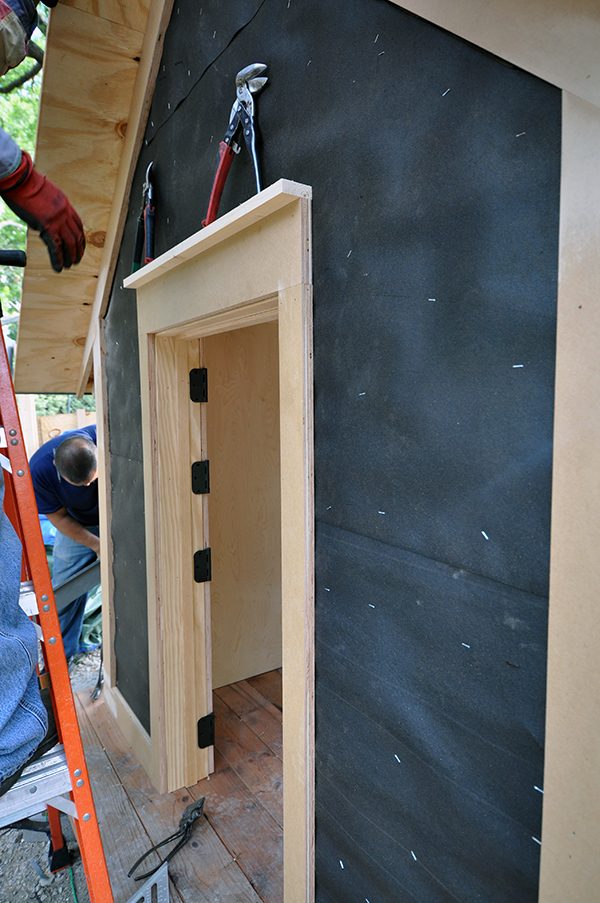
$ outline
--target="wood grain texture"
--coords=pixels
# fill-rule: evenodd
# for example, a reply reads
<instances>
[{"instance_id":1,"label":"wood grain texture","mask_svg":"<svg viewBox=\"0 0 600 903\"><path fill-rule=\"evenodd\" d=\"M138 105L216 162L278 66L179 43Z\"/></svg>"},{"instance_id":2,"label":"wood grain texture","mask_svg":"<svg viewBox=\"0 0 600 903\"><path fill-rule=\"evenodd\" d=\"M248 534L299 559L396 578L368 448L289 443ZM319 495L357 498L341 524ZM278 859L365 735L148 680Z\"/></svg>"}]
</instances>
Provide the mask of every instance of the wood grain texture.
<instances>
[{"instance_id":1,"label":"wood grain texture","mask_svg":"<svg viewBox=\"0 0 600 903\"><path fill-rule=\"evenodd\" d=\"M195 259L216 247L222 246L247 230L252 230L243 237L251 242L259 231L258 227L265 219L271 219L286 208L293 212L298 210L298 199L310 200L313 190L308 186L284 179L280 179L206 227L200 230L125 279L123 284L127 288L139 288L162 277L172 270L180 268L183 263ZM307 249L303 248L301 254L285 254L279 262L280 268L289 277L288 284L301 281L303 275L296 267L303 267L307 257ZM263 253L270 253L269 243L264 242ZM232 269L231 276L236 275ZM251 300L246 296L245 301Z\"/></svg>"},{"instance_id":2,"label":"wood grain texture","mask_svg":"<svg viewBox=\"0 0 600 903\"><path fill-rule=\"evenodd\" d=\"M283 824L282 785L282 761L270 751L266 744L215 694L214 709L218 725L216 737L216 750L234 770L238 776L281 828Z\"/></svg>"},{"instance_id":3,"label":"wood grain texture","mask_svg":"<svg viewBox=\"0 0 600 903\"><path fill-rule=\"evenodd\" d=\"M105 680L103 692L103 698L106 706L125 741L131 748L135 749L137 759L148 775L152 775L153 763L152 755L153 751L150 737L141 723L119 690L109 679L105 664Z\"/></svg>"},{"instance_id":4,"label":"wood grain texture","mask_svg":"<svg viewBox=\"0 0 600 903\"><path fill-rule=\"evenodd\" d=\"M250 678L247 682L253 691L269 701L269 703L281 712L283 703L281 671L273 671L256 675Z\"/></svg>"},{"instance_id":5,"label":"wood grain texture","mask_svg":"<svg viewBox=\"0 0 600 903\"><path fill-rule=\"evenodd\" d=\"M164 39L174 0L149 0L147 17L143 20L145 26L140 60L133 91L127 125L114 188L114 201L111 207L94 296L88 331L82 358L77 391L81 393L88 379L94 340L101 318L105 315L115 271L125 222L135 169L146 125L161 57ZM136 22L141 19L138 11Z\"/></svg>"},{"instance_id":6,"label":"wood grain texture","mask_svg":"<svg viewBox=\"0 0 600 903\"><path fill-rule=\"evenodd\" d=\"M193 660L194 649L191 592L191 558L187 560L188 581L182 576L185 569L182 546L187 549L191 534L191 517L179 478L180 469L178 458L189 463L189 436L182 429L182 419L186 412L185 370L177 340L156 339L156 420L153 431L156 448L154 487L157 494L157 532L160 542L155 563L157 574L157 595L160 608L159 624L161 633L169 636L169 644L160 644L164 651L164 741L168 751L167 790L185 785L190 743L185 725L185 711L192 717L194 690L187 682L182 663Z\"/></svg>"},{"instance_id":7,"label":"wood grain texture","mask_svg":"<svg viewBox=\"0 0 600 903\"><path fill-rule=\"evenodd\" d=\"M285 877L285 894L291 900L301 887L303 900L314 900L314 537L313 382L312 359L312 288L305 284L281 290L279 313L282 489L282 567L284 746L284 817L286 828L284 843ZM306 241L310 236L310 208L303 217Z\"/></svg>"},{"instance_id":8,"label":"wood grain texture","mask_svg":"<svg viewBox=\"0 0 600 903\"><path fill-rule=\"evenodd\" d=\"M143 31L150 4L149 0L61 0L61 6L67 6L88 13L94 17L108 20L117 24L124 25L134 30Z\"/></svg>"},{"instance_id":9,"label":"wood grain texture","mask_svg":"<svg viewBox=\"0 0 600 903\"><path fill-rule=\"evenodd\" d=\"M48 37L35 161L38 168L59 185L78 209L85 226L88 244L82 263L68 274L55 274L50 269L45 248L36 234L30 234L28 241L28 264L23 285L24 313L19 344L16 380L29 391L64 391L66 386L74 389L73 370L78 372L87 334L91 307L113 197L115 181L142 43L141 32L60 4L52 13ZM59 344L61 353L52 354Z\"/></svg>"},{"instance_id":10,"label":"wood grain texture","mask_svg":"<svg viewBox=\"0 0 600 903\"><path fill-rule=\"evenodd\" d=\"M283 753L282 722L282 713L280 708L270 702L247 681L241 681L230 685L222 687L214 691L216 696L236 714L278 758L282 759ZM270 672L275 674L279 685L279 695L281 698L281 672Z\"/></svg>"},{"instance_id":11,"label":"wood grain texture","mask_svg":"<svg viewBox=\"0 0 600 903\"><path fill-rule=\"evenodd\" d=\"M214 774L189 789L194 798L206 797L206 811L208 820L230 852L263 903L283 903L283 831L222 756L217 752L215 757L216 769Z\"/></svg>"},{"instance_id":12,"label":"wood grain texture","mask_svg":"<svg viewBox=\"0 0 600 903\"><path fill-rule=\"evenodd\" d=\"M148 774L154 786L161 792L167 791L167 764L165 750L165 697L166 687L164 671L164 656L161 646L164 641L162 633L160 599L158 591L159 583L158 554L159 497L155 481L157 456L156 437L157 409L157 385L155 337L139 333L139 350L141 385L146 388L141 392L144 495L148 633L148 665L150 704L151 764Z\"/></svg>"},{"instance_id":13,"label":"wood grain texture","mask_svg":"<svg viewBox=\"0 0 600 903\"><path fill-rule=\"evenodd\" d=\"M102 701L91 703L87 694L79 694L79 702L86 710L115 773L152 843L158 843L176 830L182 812L191 801L191 796L185 788L175 793L157 794L134 755L131 746L127 745ZM214 903L218 901L238 900L242 903L254 903L257 899L242 871L207 819L201 819L196 824L190 842L179 851L169 866L172 892L175 887L175 899L201 903Z\"/></svg>"},{"instance_id":14,"label":"wood grain texture","mask_svg":"<svg viewBox=\"0 0 600 903\"><path fill-rule=\"evenodd\" d=\"M20 386L27 392L48 392L51 388L45 377L40 379L40 368L43 361L49 367L59 368L56 379L52 378L52 386L58 392L69 391L85 341L90 302L86 302L86 296L91 296L96 280L91 276L83 275L79 281L71 272L56 274L49 269L45 247L43 245L43 259L39 267L34 267L34 259L27 267L24 286L30 304L22 306L19 333L23 338L18 344L15 377L15 385ZM29 235L29 245L36 242L41 245L40 237Z\"/></svg>"},{"instance_id":15,"label":"wood grain texture","mask_svg":"<svg viewBox=\"0 0 600 903\"><path fill-rule=\"evenodd\" d=\"M142 821L133 808L80 701L76 700L78 717L95 804L115 901L124 901L136 891L136 883L126 874L137 858L149 849L152 844ZM149 868L160 861L155 854L148 860Z\"/></svg>"},{"instance_id":16,"label":"wood grain texture","mask_svg":"<svg viewBox=\"0 0 600 903\"><path fill-rule=\"evenodd\" d=\"M190 432L196 412L189 395L189 372L191 364L200 365L197 343L194 351L187 343L168 338L157 338L155 344L156 378L155 419L153 434L156 450L154 485L157 502L155 508L159 551L151 568L156 568L159 634L158 645L162 649L164 684L164 745L167 762L167 789L172 790L194 782L209 773L208 751L198 749L195 727L198 718L205 714L209 692L207 667L201 651L205 648L205 631L211 627L205 623L206 604L204 587L193 580L194 541L192 507L195 498L190 490L192 451ZM161 636L170 638L168 643L161 642ZM200 664L196 669L196 657L200 655Z\"/></svg>"},{"instance_id":17,"label":"wood grain texture","mask_svg":"<svg viewBox=\"0 0 600 903\"><path fill-rule=\"evenodd\" d=\"M213 686L219 687L281 666L281 524L280 503L278 344L277 323L268 323L204 338L204 359L209 375L209 402L207 406L207 436L211 475L209 510L213 572L211 584L212 616L212 664Z\"/></svg>"}]
</instances>

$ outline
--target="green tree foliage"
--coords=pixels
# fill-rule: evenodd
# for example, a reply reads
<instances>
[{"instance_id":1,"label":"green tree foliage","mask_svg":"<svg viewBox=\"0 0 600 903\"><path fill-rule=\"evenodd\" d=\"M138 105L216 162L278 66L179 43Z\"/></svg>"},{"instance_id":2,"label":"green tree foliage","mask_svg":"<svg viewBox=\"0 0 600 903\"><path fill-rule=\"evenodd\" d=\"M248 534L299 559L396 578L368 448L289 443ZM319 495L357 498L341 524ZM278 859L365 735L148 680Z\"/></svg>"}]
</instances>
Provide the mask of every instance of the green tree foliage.
<instances>
[{"instance_id":1,"label":"green tree foliage","mask_svg":"<svg viewBox=\"0 0 600 903\"><path fill-rule=\"evenodd\" d=\"M39 109L41 80L41 72L32 79L7 94L0 94L0 125L25 151L34 152ZM5 267L0 269L0 297L5 316L19 314L23 273L21 269ZM27 228L2 202L0 206L0 248L25 249ZM5 75L0 81L0 85L7 84L32 68L32 60L27 58L20 66ZM33 38L42 47L45 41L43 32L36 30ZM16 335L16 327L12 324L8 331L14 339Z\"/></svg>"},{"instance_id":2,"label":"green tree foliage","mask_svg":"<svg viewBox=\"0 0 600 903\"><path fill-rule=\"evenodd\" d=\"M36 395L36 413L38 416L60 414L73 412L79 409L91 411L95 411L95 401L93 395L85 395L80 399L73 395L55 394Z\"/></svg>"}]
</instances>

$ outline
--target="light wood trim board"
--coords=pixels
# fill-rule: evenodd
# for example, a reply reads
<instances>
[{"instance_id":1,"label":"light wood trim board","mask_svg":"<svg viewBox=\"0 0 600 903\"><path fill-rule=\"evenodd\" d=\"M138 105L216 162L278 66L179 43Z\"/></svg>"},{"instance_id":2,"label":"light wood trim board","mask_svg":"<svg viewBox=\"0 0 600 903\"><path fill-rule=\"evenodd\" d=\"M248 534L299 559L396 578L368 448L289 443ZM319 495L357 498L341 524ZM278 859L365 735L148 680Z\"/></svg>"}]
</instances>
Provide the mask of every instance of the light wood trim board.
<instances>
[{"instance_id":1,"label":"light wood trim board","mask_svg":"<svg viewBox=\"0 0 600 903\"><path fill-rule=\"evenodd\" d=\"M597 161L600 144L600 110L570 94L564 94L558 313L554 443L545 768L540 893L540 903L591 903L600 896L600 623L598 558L600 546L600 256L600 172Z\"/></svg>"},{"instance_id":2,"label":"light wood trim board","mask_svg":"<svg viewBox=\"0 0 600 903\"><path fill-rule=\"evenodd\" d=\"M312 308L309 187L282 182L268 189L205 238L202 234L183 250L163 256L127 281L137 284L144 451L149 628L150 640L151 750L150 777L160 791L196 782L207 770L190 752L195 739L197 718L205 713L200 696L193 701L189 686L203 687L202 671L209 665L203 648L207 626L202 620L202 602L191 605L186 587L194 548L208 537L194 534L194 516L189 514L189 443L181 425L191 419L175 398L176 383L181 380L178 398L188 398L182 366L190 367L189 350L205 333L214 335L216 322L222 332L276 319L279 325L280 443L285 462L281 468L282 532L283 714L286 748L284 752L284 804L285 810L284 871L288 901L314 900L314 612L314 558L312 382ZM190 610L199 618L194 646L190 649ZM176 292L177 306L163 303ZM187 485L185 494L178 489L178 481ZM222 241L214 241L214 232L220 231ZM202 430L196 440L202 450Z\"/></svg>"}]
</instances>

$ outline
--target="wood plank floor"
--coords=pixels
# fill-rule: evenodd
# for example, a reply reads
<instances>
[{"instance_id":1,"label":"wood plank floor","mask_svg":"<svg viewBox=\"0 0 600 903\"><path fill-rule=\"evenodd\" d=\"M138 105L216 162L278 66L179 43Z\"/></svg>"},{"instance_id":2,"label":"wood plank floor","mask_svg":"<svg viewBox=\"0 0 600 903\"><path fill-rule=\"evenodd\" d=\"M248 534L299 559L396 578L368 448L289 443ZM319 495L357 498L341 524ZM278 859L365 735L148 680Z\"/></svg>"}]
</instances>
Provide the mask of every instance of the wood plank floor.
<instances>
[{"instance_id":1,"label":"wood plank floor","mask_svg":"<svg viewBox=\"0 0 600 903\"><path fill-rule=\"evenodd\" d=\"M170 863L171 901L184 903L283 903L282 757L281 671L273 671L214 691L214 709L216 716L215 773L192 787L170 794L158 795L120 733L101 698L98 702L91 702L88 691L77 694L80 724L116 903L124 903L138 887L126 874L140 854L175 831L182 812L192 800L204 796L206 818L196 824L192 838ZM148 866L159 861L155 857Z\"/></svg>"}]
</instances>

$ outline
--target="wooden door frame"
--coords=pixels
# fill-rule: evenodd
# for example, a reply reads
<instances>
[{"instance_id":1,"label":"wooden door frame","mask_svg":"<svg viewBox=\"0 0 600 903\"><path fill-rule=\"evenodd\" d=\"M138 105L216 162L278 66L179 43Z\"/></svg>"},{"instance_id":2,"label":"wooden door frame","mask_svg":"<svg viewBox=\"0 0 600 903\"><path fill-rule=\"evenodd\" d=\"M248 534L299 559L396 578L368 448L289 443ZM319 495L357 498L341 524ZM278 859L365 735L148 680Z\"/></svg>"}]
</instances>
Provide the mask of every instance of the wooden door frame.
<instances>
[{"instance_id":1,"label":"wooden door frame","mask_svg":"<svg viewBox=\"0 0 600 903\"><path fill-rule=\"evenodd\" d=\"M193 582L193 552L208 545L205 522L206 497L192 495L189 485L190 462L201 457L205 434L199 418L190 417L189 369L200 364L200 341L204 336L276 320L279 331L282 569L284 872L286 899L311 900L314 895L314 550L312 304L310 187L282 180L126 279L125 286L137 290L142 406L147 562L151 732L149 737L122 701L112 709L130 738L137 731L147 752L144 763L155 786L161 793L193 784L211 769L211 751L197 749L196 721L213 708L202 688L210 662L210 612L205 585ZM206 638L204 644L193 642L198 633Z\"/></svg>"}]
</instances>

